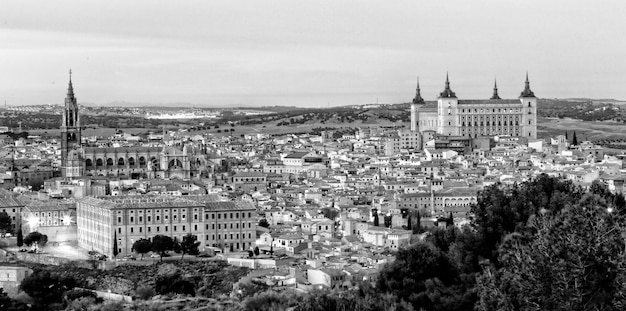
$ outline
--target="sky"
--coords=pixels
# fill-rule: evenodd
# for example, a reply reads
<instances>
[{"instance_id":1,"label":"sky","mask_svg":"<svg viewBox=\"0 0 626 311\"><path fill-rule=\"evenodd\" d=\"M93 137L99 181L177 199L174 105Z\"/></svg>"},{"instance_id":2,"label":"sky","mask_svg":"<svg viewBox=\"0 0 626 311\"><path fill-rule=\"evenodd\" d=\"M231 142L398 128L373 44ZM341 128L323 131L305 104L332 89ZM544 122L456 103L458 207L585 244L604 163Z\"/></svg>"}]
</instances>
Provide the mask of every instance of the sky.
<instances>
[{"instance_id":1,"label":"sky","mask_svg":"<svg viewBox=\"0 0 626 311\"><path fill-rule=\"evenodd\" d=\"M279 0L251 1L157 0L56 1L3 0L0 4L0 101L12 105L63 104L70 67L75 91L79 103L96 105L117 102L158 105L205 106L223 107L280 105L318 107L360 104L409 102L414 96L418 75L423 98L433 101L443 89L446 73L450 76L451 87L460 99L488 99L496 78L501 98L518 98L528 71L533 92L540 98L612 98L626 100L626 1L584 1L574 0L540 1L480 0L416 1L323 0L309 1Z\"/></svg>"}]
</instances>

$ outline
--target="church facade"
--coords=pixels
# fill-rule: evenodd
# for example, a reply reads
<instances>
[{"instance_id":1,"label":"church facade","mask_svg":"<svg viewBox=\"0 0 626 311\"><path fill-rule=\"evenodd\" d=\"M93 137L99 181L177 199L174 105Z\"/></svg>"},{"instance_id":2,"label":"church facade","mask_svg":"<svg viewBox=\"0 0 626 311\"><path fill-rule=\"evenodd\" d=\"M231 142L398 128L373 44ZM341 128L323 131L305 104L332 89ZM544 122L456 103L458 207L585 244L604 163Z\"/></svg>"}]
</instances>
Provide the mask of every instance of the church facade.
<instances>
[{"instance_id":1,"label":"church facade","mask_svg":"<svg viewBox=\"0 0 626 311\"><path fill-rule=\"evenodd\" d=\"M61 132L61 176L67 178L94 176L115 177L136 179L143 178L167 178L188 179L206 177L212 172L213 164L208 157L205 149L197 143L191 143L178 146L171 146L153 147L139 146L119 147L115 148L91 147L83 145L79 110L73 88L70 70L70 79L62 117Z\"/></svg>"},{"instance_id":2,"label":"church facade","mask_svg":"<svg viewBox=\"0 0 626 311\"><path fill-rule=\"evenodd\" d=\"M446 76L445 88L440 94L436 103L426 103L420 93L419 81L416 90L416 95L411 104L411 131L423 133L435 133L441 136L451 136L472 138L500 136L504 135L537 139L537 99L531 90L527 74L524 89L518 99L501 99L498 94L497 84L494 84L493 94L491 98L486 100L459 100L450 87L448 76Z\"/></svg>"}]
</instances>

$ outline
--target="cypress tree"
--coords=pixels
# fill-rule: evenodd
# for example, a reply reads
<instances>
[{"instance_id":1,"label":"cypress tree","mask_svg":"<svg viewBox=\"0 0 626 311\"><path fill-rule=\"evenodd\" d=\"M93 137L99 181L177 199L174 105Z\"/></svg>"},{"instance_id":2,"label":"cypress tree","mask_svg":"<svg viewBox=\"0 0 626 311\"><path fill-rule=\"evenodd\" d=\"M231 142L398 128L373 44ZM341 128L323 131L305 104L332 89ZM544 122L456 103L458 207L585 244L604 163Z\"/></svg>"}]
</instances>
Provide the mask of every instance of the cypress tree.
<instances>
[{"instance_id":1,"label":"cypress tree","mask_svg":"<svg viewBox=\"0 0 626 311\"><path fill-rule=\"evenodd\" d=\"M17 233L17 246L19 247L23 246L24 242L23 241L23 235L21 226L20 226Z\"/></svg>"},{"instance_id":2,"label":"cypress tree","mask_svg":"<svg viewBox=\"0 0 626 311\"><path fill-rule=\"evenodd\" d=\"M412 230L412 222L411 215L408 216L407 225L407 230Z\"/></svg>"},{"instance_id":3,"label":"cypress tree","mask_svg":"<svg viewBox=\"0 0 626 311\"><path fill-rule=\"evenodd\" d=\"M115 258L118 254L119 253L118 250L117 235L115 231L114 235L113 248L113 255Z\"/></svg>"},{"instance_id":4,"label":"cypress tree","mask_svg":"<svg viewBox=\"0 0 626 311\"><path fill-rule=\"evenodd\" d=\"M573 135L572 141L572 145L577 146L578 144L577 135L576 137L576 132L574 132Z\"/></svg>"},{"instance_id":5,"label":"cypress tree","mask_svg":"<svg viewBox=\"0 0 626 311\"><path fill-rule=\"evenodd\" d=\"M379 218L378 213L375 213L374 216L374 226L379 226Z\"/></svg>"}]
</instances>

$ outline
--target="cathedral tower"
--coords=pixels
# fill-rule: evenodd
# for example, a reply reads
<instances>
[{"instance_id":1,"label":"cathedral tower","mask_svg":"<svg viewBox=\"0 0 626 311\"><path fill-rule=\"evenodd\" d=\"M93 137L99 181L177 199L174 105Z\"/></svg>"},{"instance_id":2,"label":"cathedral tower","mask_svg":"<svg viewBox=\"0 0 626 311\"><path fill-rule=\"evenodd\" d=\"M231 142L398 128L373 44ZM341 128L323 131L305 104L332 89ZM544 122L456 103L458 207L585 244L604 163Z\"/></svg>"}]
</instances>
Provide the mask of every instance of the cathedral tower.
<instances>
[{"instance_id":1,"label":"cathedral tower","mask_svg":"<svg viewBox=\"0 0 626 311\"><path fill-rule=\"evenodd\" d=\"M71 77L71 69L70 71L69 84L62 116L61 133L61 171L63 177L73 177L80 176L79 168L80 166L80 162L78 158L78 151L77 149L81 147L81 136L80 117L79 117L77 101L74 95L73 87Z\"/></svg>"}]
</instances>

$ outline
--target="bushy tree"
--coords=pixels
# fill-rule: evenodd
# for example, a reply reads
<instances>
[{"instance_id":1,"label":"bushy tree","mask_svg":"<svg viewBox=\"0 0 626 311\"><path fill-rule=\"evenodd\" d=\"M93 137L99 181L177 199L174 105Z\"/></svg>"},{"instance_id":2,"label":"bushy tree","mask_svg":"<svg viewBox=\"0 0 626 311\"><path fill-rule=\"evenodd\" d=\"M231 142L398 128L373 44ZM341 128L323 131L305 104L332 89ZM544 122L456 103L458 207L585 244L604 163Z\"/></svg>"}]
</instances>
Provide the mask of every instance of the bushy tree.
<instances>
[{"instance_id":1,"label":"bushy tree","mask_svg":"<svg viewBox=\"0 0 626 311\"><path fill-rule=\"evenodd\" d=\"M152 250L160 255L160 259L162 262L162 258L167 251L170 251L174 249L174 241L171 237L162 235L157 235L153 237L152 242Z\"/></svg>"},{"instance_id":2,"label":"bushy tree","mask_svg":"<svg viewBox=\"0 0 626 311\"><path fill-rule=\"evenodd\" d=\"M386 265L380 274L377 286L381 291L394 294L412 304L414 309L435 310L465 310L472 309L473 299L464 295L462 281L454 264L450 260L446 254L430 243L418 243L408 248L399 250L395 261Z\"/></svg>"},{"instance_id":3,"label":"bushy tree","mask_svg":"<svg viewBox=\"0 0 626 311\"><path fill-rule=\"evenodd\" d=\"M199 247L200 243L201 242L197 241L197 235L188 234L183 237L182 243L181 241L180 246L180 248L183 255L181 256L181 260L183 259L185 254L196 255L200 254L199 253Z\"/></svg>"},{"instance_id":4,"label":"bushy tree","mask_svg":"<svg viewBox=\"0 0 626 311\"><path fill-rule=\"evenodd\" d=\"M152 249L152 243L150 240L141 238L133 243L132 248L135 252L141 255L141 259L143 260L144 255L151 251Z\"/></svg>"},{"instance_id":5,"label":"bushy tree","mask_svg":"<svg viewBox=\"0 0 626 311\"><path fill-rule=\"evenodd\" d=\"M38 270L24 279L20 285L20 289L27 293L31 297L34 299L37 304L46 305L62 302L64 292L75 287L77 281L72 277L60 276L44 270Z\"/></svg>"},{"instance_id":6,"label":"bushy tree","mask_svg":"<svg viewBox=\"0 0 626 311\"><path fill-rule=\"evenodd\" d=\"M0 212L0 231L4 233L11 233L12 231L12 221L10 216L5 212Z\"/></svg>"},{"instance_id":7,"label":"bushy tree","mask_svg":"<svg viewBox=\"0 0 626 311\"><path fill-rule=\"evenodd\" d=\"M497 264L497 247L505 235L524 228L531 215L537 214L541 211L549 213L555 213L579 200L584 192L580 187L575 186L572 182L543 174L533 180L511 186L504 186L500 184L493 185L480 192L477 198L477 203L470 208L473 215L472 226L480 236L480 242L476 250L480 256Z\"/></svg>"},{"instance_id":8,"label":"bushy tree","mask_svg":"<svg viewBox=\"0 0 626 311\"><path fill-rule=\"evenodd\" d=\"M35 244L40 247L46 246L48 239L47 235L44 235L36 231L29 233L25 238L24 236L23 242L28 246Z\"/></svg>"},{"instance_id":9,"label":"bushy tree","mask_svg":"<svg viewBox=\"0 0 626 311\"><path fill-rule=\"evenodd\" d=\"M623 310L626 305L626 284L626 269L624 249L626 245L624 241L625 222L622 217L610 212L606 200L598 195L590 193L582 198L579 203L563 209L555 214L544 213L533 217L529 222L528 230L508 235L500 248L500 269L488 268L478 282L480 299L477 310Z\"/></svg>"},{"instance_id":10,"label":"bushy tree","mask_svg":"<svg viewBox=\"0 0 626 311\"><path fill-rule=\"evenodd\" d=\"M266 228L269 228L270 224L268 223L267 219L263 218L259 220L258 226Z\"/></svg>"},{"instance_id":11,"label":"bushy tree","mask_svg":"<svg viewBox=\"0 0 626 311\"><path fill-rule=\"evenodd\" d=\"M191 296L195 296L195 287L194 283L187 279L182 277L179 272L174 274L164 275L160 275L156 277L155 282L155 289L156 293L161 294L166 294L171 293L182 294Z\"/></svg>"}]
</instances>

